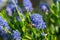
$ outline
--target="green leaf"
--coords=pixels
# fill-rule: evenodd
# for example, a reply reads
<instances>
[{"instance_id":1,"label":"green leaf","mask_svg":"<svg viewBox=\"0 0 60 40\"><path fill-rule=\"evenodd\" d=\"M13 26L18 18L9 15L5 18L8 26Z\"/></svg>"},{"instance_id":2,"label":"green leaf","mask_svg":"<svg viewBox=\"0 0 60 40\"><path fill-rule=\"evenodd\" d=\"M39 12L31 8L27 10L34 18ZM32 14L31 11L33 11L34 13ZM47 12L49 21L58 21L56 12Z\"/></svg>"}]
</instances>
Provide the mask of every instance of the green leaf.
<instances>
[{"instance_id":1,"label":"green leaf","mask_svg":"<svg viewBox=\"0 0 60 40\"><path fill-rule=\"evenodd\" d=\"M53 35L55 30L55 29L53 24L51 24L50 30Z\"/></svg>"},{"instance_id":2,"label":"green leaf","mask_svg":"<svg viewBox=\"0 0 60 40\"><path fill-rule=\"evenodd\" d=\"M57 23L60 24L60 19L59 20L58 18Z\"/></svg>"},{"instance_id":3,"label":"green leaf","mask_svg":"<svg viewBox=\"0 0 60 40\"><path fill-rule=\"evenodd\" d=\"M24 27L23 25L22 30L25 34L26 29L25 25Z\"/></svg>"},{"instance_id":4,"label":"green leaf","mask_svg":"<svg viewBox=\"0 0 60 40\"><path fill-rule=\"evenodd\" d=\"M50 17L50 21L53 23L55 23L55 20L51 18Z\"/></svg>"},{"instance_id":5,"label":"green leaf","mask_svg":"<svg viewBox=\"0 0 60 40\"><path fill-rule=\"evenodd\" d=\"M30 40L33 38L30 37L32 36L28 34L24 36L26 37L26 38Z\"/></svg>"}]
</instances>

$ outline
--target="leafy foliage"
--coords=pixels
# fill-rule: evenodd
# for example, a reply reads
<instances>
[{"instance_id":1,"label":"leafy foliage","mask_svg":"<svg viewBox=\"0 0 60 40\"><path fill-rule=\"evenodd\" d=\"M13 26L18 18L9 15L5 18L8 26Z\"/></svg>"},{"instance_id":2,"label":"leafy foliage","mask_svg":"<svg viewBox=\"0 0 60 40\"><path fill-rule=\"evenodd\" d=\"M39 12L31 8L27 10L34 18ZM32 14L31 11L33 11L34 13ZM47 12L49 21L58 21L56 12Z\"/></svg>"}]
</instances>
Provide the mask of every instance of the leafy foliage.
<instances>
[{"instance_id":1,"label":"leafy foliage","mask_svg":"<svg viewBox=\"0 0 60 40\"><path fill-rule=\"evenodd\" d=\"M14 1L9 2L12 3L12 6L10 6L11 4L8 4L6 7L8 6L8 8L7 9L11 9L10 11L9 10L6 10L6 8L1 10L0 15L2 17L2 19L0 18L1 21L0 22L2 22L2 23L0 24L0 31L1 31L0 33L0 39L2 40L3 38L4 40L59 40L60 39L60 2L58 1L54 3L49 7L49 9L46 7L48 9L48 11L45 11L43 12L43 11L41 11L41 8L39 13L35 13L35 11L33 10L32 11L29 11L30 10L30 7L29 6L31 6L31 8L33 8L31 2L28 0L27 3L23 5L25 6L25 9L26 7L29 9L27 11L23 10L24 8L21 11L20 6L18 5L18 3L16 4L16 0ZM10 28L10 30L6 30L9 28L6 29L6 28L4 28L4 26L5 24L7 25L6 27L8 26ZM3 20L5 21L7 21L7 24L5 23L4 25L1 25L1 24L4 23ZM4 33L1 31L2 28L4 31L8 31ZM9 12L11 12L12 13L12 15L8 15ZM43 6L47 4L43 4ZM47 26L43 28L43 26ZM28 4L28 1L30 4ZM26 5L28 5L27 7ZM11 7L13 7L11 8ZM2 19L4 19L2 20ZM47 23L45 24L45 23ZM25 1L24 1L25 2ZM42 4L41 4L42 5ZM9 6L8 5L9 5ZM15 9L14 9L15 8ZM14 9L14 10L13 9ZM8 11L8 12L7 11ZM8 24L8 25L7 24ZM38 25L38 26L37 26ZM43 28L43 29L42 28ZM2 32L2 33L1 33Z\"/></svg>"}]
</instances>

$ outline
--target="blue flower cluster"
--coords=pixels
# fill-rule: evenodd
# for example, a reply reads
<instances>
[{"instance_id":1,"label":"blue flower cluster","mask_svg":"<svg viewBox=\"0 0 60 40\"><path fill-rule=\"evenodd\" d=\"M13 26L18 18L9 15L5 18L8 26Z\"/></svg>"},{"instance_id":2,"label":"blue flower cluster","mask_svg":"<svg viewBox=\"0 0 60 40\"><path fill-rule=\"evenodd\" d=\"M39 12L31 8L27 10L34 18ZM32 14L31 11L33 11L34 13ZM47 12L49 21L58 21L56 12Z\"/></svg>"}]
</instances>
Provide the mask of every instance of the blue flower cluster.
<instances>
[{"instance_id":1,"label":"blue flower cluster","mask_svg":"<svg viewBox=\"0 0 60 40\"><path fill-rule=\"evenodd\" d=\"M44 12L48 12L49 10L49 6L45 3L41 3L39 6L40 10Z\"/></svg>"},{"instance_id":2,"label":"blue flower cluster","mask_svg":"<svg viewBox=\"0 0 60 40\"><path fill-rule=\"evenodd\" d=\"M4 40L9 40L9 38L11 38L12 37L13 38L13 40L20 40L22 38L20 37L20 32L17 30L16 31L13 31L13 32L11 31L12 29L8 26L8 23L0 16L0 36L2 36L4 38ZM11 35L8 33L11 32ZM12 36L13 36L13 37Z\"/></svg>"},{"instance_id":3,"label":"blue flower cluster","mask_svg":"<svg viewBox=\"0 0 60 40\"><path fill-rule=\"evenodd\" d=\"M18 0L10 0L9 3L6 8L7 15L12 16L12 12L13 14L16 9L14 2L15 2L17 7L21 14L22 12L22 10L18 4Z\"/></svg>"},{"instance_id":4,"label":"blue flower cluster","mask_svg":"<svg viewBox=\"0 0 60 40\"><path fill-rule=\"evenodd\" d=\"M32 25L36 27L35 28L39 29L43 29L46 28L45 21L44 23L41 15L36 13L37 14L32 14L30 18L31 18Z\"/></svg>"},{"instance_id":5,"label":"blue flower cluster","mask_svg":"<svg viewBox=\"0 0 60 40\"><path fill-rule=\"evenodd\" d=\"M7 35L8 31L12 30L9 28L11 27L9 27L7 22L0 16L0 36L1 36L5 39L3 40L8 40L8 33Z\"/></svg>"},{"instance_id":6,"label":"blue flower cluster","mask_svg":"<svg viewBox=\"0 0 60 40\"><path fill-rule=\"evenodd\" d=\"M19 5L18 5L18 0L10 0L8 5L7 5L6 10L8 16L12 16L14 12L15 13L16 12L17 13L16 15L16 20L21 21L21 18L19 17L19 15L18 15L18 10L21 14L24 15L22 14L23 12ZM16 11L17 11L17 12Z\"/></svg>"},{"instance_id":7,"label":"blue flower cluster","mask_svg":"<svg viewBox=\"0 0 60 40\"><path fill-rule=\"evenodd\" d=\"M10 30L10 27L9 27L7 22L5 21L4 20L0 15L0 26L2 26L0 30L4 27L5 28L8 30Z\"/></svg>"},{"instance_id":8,"label":"blue flower cluster","mask_svg":"<svg viewBox=\"0 0 60 40\"><path fill-rule=\"evenodd\" d=\"M30 11L32 11L33 10L32 6L32 2L31 4L30 0L23 0L23 4L24 8L27 12Z\"/></svg>"},{"instance_id":9,"label":"blue flower cluster","mask_svg":"<svg viewBox=\"0 0 60 40\"><path fill-rule=\"evenodd\" d=\"M21 36L19 31L17 30L13 30L12 36L13 38L13 40L21 40Z\"/></svg>"}]
</instances>

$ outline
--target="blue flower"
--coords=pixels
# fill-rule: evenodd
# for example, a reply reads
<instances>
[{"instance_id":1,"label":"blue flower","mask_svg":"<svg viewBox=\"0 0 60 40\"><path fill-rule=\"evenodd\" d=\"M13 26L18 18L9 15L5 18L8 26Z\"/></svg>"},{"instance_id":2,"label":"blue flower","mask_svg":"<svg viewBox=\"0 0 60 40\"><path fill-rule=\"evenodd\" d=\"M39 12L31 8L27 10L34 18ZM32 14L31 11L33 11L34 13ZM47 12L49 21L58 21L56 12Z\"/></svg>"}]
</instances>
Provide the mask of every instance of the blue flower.
<instances>
[{"instance_id":1,"label":"blue flower","mask_svg":"<svg viewBox=\"0 0 60 40\"><path fill-rule=\"evenodd\" d=\"M10 30L10 28L7 22L0 16L0 31L4 29L5 28L8 30Z\"/></svg>"},{"instance_id":2,"label":"blue flower","mask_svg":"<svg viewBox=\"0 0 60 40\"><path fill-rule=\"evenodd\" d=\"M13 40L20 40L21 38L20 32L17 30L13 30L12 36L13 38Z\"/></svg>"},{"instance_id":3,"label":"blue flower","mask_svg":"<svg viewBox=\"0 0 60 40\"><path fill-rule=\"evenodd\" d=\"M8 6L7 5L6 10L7 15L12 16L12 11L10 7Z\"/></svg>"},{"instance_id":4,"label":"blue flower","mask_svg":"<svg viewBox=\"0 0 60 40\"><path fill-rule=\"evenodd\" d=\"M33 10L32 6L32 2L31 4L30 0L23 0L23 4L24 8L27 12L30 11L32 11Z\"/></svg>"},{"instance_id":5,"label":"blue flower","mask_svg":"<svg viewBox=\"0 0 60 40\"><path fill-rule=\"evenodd\" d=\"M8 39L7 36L6 32L4 31L1 32L0 30L0 36L3 37L4 40L7 40Z\"/></svg>"},{"instance_id":6,"label":"blue flower","mask_svg":"<svg viewBox=\"0 0 60 40\"><path fill-rule=\"evenodd\" d=\"M8 33L7 35L8 31L12 31L11 30L7 22L0 16L0 36L1 36L5 39L3 40L8 40Z\"/></svg>"},{"instance_id":7,"label":"blue flower","mask_svg":"<svg viewBox=\"0 0 60 40\"><path fill-rule=\"evenodd\" d=\"M2 36L4 40L10 40L8 39L12 36L4 31L0 33L0 36Z\"/></svg>"},{"instance_id":8,"label":"blue flower","mask_svg":"<svg viewBox=\"0 0 60 40\"><path fill-rule=\"evenodd\" d=\"M16 12L16 8L14 4L10 4L6 6L6 9L7 15L12 16L12 12L13 14L15 10ZM21 14L22 13L23 13L21 8L19 8L21 7L17 5L17 7Z\"/></svg>"},{"instance_id":9,"label":"blue flower","mask_svg":"<svg viewBox=\"0 0 60 40\"><path fill-rule=\"evenodd\" d=\"M44 12L48 12L49 10L49 6L45 3L41 3L39 6L40 10Z\"/></svg>"},{"instance_id":10,"label":"blue flower","mask_svg":"<svg viewBox=\"0 0 60 40\"><path fill-rule=\"evenodd\" d=\"M15 7L15 3L16 3L16 6L18 6L18 0L11 0L9 1L9 5L8 5L13 11L16 7ZM16 2L14 3L14 2Z\"/></svg>"},{"instance_id":11,"label":"blue flower","mask_svg":"<svg viewBox=\"0 0 60 40\"><path fill-rule=\"evenodd\" d=\"M8 7L13 11L16 9L14 4L8 4L7 7Z\"/></svg>"},{"instance_id":12,"label":"blue flower","mask_svg":"<svg viewBox=\"0 0 60 40\"><path fill-rule=\"evenodd\" d=\"M9 3L6 7L6 9L7 15L12 16L12 12L13 14L16 9L15 5L13 3Z\"/></svg>"},{"instance_id":13,"label":"blue flower","mask_svg":"<svg viewBox=\"0 0 60 40\"><path fill-rule=\"evenodd\" d=\"M35 28L39 29L43 29L46 28L45 22L43 22L42 16L38 14L32 14L30 18L31 18L31 23L32 21L33 26L35 26Z\"/></svg>"}]
</instances>

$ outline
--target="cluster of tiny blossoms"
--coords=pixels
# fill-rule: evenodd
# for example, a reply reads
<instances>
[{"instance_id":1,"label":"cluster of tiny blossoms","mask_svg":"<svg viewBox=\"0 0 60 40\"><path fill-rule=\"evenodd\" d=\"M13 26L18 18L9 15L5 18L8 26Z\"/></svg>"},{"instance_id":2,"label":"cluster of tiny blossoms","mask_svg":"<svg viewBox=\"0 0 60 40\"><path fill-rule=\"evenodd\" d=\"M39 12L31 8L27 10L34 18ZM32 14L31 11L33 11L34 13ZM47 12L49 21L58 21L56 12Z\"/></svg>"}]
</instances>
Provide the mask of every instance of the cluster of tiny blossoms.
<instances>
[{"instance_id":1,"label":"cluster of tiny blossoms","mask_svg":"<svg viewBox=\"0 0 60 40\"><path fill-rule=\"evenodd\" d=\"M49 10L49 6L45 3L41 3L39 6L40 10L43 12L48 12Z\"/></svg>"},{"instance_id":2,"label":"cluster of tiny blossoms","mask_svg":"<svg viewBox=\"0 0 60 40\"><path fill-rule=\"evenodd\" d=\"M8 37L7 32L10 31L10 27L9 27L7 22L0 16L0 37L1 35L4 39L5 40L9 40L7 39Z\"/></svg>"},{"instance_id":3,"label":"cluster of tiny blossoms","mask_svg":"<svg viewBox=\"0 0 60 40\"><path fill-rule=\"evenodd\" d=\"M11 32L12 29L9 27L8 23L0 16L0 36L2 36L4 40L9 40L9 38L11 38L12 37L13 40L18 40L19 39L20 40L21 38L19 31L18 30L13 30L13 32ZM10 33L11 32L11 33ZM11 35L10 35L11 34ZM13 37L12 36L13 36Z\"/></svg>"},{"instance_id":4,"label":"cluster of tiny blossoms","mask_svg":"<svg viewBox=\"0 0 60 40\"><path fill-rule=\"evenodd\" d=\"M12 36L13 38L13 40L21 40L21 36L19 31L17 30L13 30Z\"/></svg>"},{"instance_id":5,"label":"cluster of tiny blossoms","mask_svg":"<svg viewBox=\"0 0 60 40\"><path fill-rule=\"evenodd\" d=\"M45 22L43 22L42 16L38 14L33 14L32 13L31 18L32 23L37 29L46 28ZM11 0L6 8L6 10L8 13L8 15L13 15L11 14L15 11L13 10L17 10L16 9L15 5L17 6L17 7L20 11L22 14L22 11L20 7L18 5L18 0ZM23 0L23 5L25 10L28 11L28 12L33 10L32 6L32 2L31 4L30 0ZM40 9L45 12L49 10L49 8L47 4L43 3L39 5ZM19 19L18 15L16 18L19 20ZM14 3L15 1L15 4Z\"/></svg>"},{"instance_id":6,"label":"cluster of tiny blossoms","mask_svg":"<svg viewBox=\"0 0 60 40\"><path fill-rule=\"evenodd\" d=\"M10 0L8 6L7 4L6 9L7 15L12 16L12 14L15 12L13 11L17 11L16 10L15 4L16 4L17 7L21 14L22 12L22 10L18 4L18 0ZM15 3L14 3L14 2L15 2Z\"/></svg>"},{"instance_id":7,"label":"cluster of tiny blossoms","mask_svg":"<svg viewBox=\"0 0 60 40\"><path fill-rule=\"evenodd\" d=\"M32 11L33 10L32 6L32 2L31 4L30 0L23 0L23 5L25 10L28 11Z\"/></svg>"},{"instance_id":8,"label":"cluster of tiny blossoms","mask_svg":"<svg viewBox=\"0 0 60 40\"><path fill-rule=\"evenodd\" d=\"M0 15L0 36L1 36L5 39L3 40L8 40L9 37L12 37L13 40L20 40L21 38L20 32L18 30L14 30L11 32L12 29L9 27L7 22L5 21L4 20ZM36 13L34 15L33 13L30 17L33 27L34 25L36 29L42 29L46 28L46 24L43 20L42 16L40 14ZM17 9L21 12L19 13L23 13L23 11L18 4L18 0L10 0L7 6L6 7L6 12L8 16L12 16L13 14L16 10L16 5L17 7ZM28 12L33 10L32 3L31 4L30 0L23 0L23 5L25 10ZM44 12L49 11L49 9L48 5L47 5L44 3L39 5L40 9ZM16 18L16 19L20 20L18 15ZM8 34L10 31L10 35Z\"/></svg>"},{"instance_id":9,"label":"cluster of tiny blossoms","mask_svg":"<svg viewBox=\"0 0 60 40\"><path fill-rule=\"evenodd\" d=\"M46 28L45 22L43 20L41 15L37 13L36 14L32 14L30 18L31 18L31 23L32 21L33 26L36 26L34 27L38 29L42 29Z\"/></svg>"}]
</instances>

